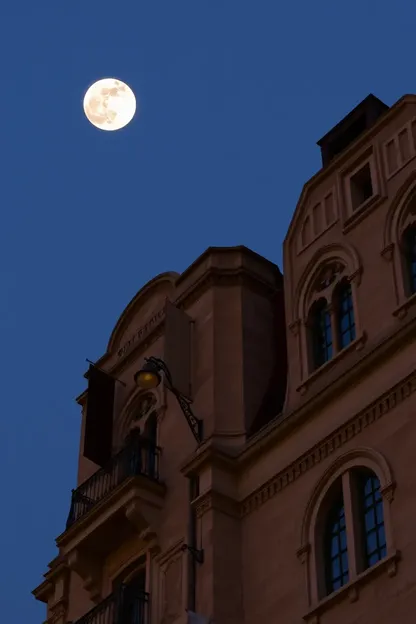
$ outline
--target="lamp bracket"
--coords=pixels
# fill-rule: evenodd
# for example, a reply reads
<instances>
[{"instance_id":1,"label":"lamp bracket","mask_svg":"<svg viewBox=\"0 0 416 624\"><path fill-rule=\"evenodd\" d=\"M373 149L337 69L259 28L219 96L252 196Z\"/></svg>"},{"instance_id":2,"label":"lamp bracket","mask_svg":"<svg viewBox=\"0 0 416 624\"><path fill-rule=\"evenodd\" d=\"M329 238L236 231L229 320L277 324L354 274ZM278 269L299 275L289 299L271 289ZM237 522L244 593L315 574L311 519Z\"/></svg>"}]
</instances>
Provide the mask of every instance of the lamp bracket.
<instances>
[{"instance_id":1,"label":"lamp bracket","mask_svg":"<svg viewBox=\"0 0 416 624\"><path fill-rule=\"evenodd\" d=\"M173 386L170 372L166 364L162 359L151 356L151 357L145 359L145 361L149 362L155 366L164 373L166 386L175 396L193 434L198 444L201 444L203 436L203 422L195 416L190 406L191 401L188 399Z\"/></svg>"}]
</instances>

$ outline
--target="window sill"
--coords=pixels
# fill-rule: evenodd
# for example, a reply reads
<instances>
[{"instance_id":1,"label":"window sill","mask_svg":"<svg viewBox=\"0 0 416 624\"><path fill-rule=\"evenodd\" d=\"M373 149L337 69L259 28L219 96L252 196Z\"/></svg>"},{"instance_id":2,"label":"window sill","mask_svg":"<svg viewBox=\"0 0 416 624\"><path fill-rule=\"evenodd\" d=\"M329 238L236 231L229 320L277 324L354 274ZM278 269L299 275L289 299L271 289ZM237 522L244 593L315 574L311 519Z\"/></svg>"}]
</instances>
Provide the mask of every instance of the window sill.
<instances>
[{"instance_id":1,"label":"window sill","mask_svg":"<svg viewBox=\"0 0 416 624\"><path fill-rule=\"evenodd\" d=\"M322 373L326 373L349 353L355 350L360 351L366 342L367 336L366 332L362 332L361 335L354 340L342 350L337 352L333 357L317 369L311 373L308 377L296 390L300 395L304 395L316 378L320 377Z\"/></svg>"},{"instance_id":2,"label":"window sill","mask_svg":"<svg viewBox=\"0 0 416 624\"><path fill-rule=\"evenodd\" d=\"M348 217L344 222L343 233L346 233L353 229L357 224L367 217L368 214L375 209L385 201L385 197L377 193L369 198L354 210Z\"/></svg>"},{"instance_id":3,"label":"window sill","mask_svg":"<svg viewBox=\"0 0 416 624\"><path fill-rule=\"evenodd\" d=\"M393 311L393 316L398 317L396 318L402 319L406 316L408 311L410 307L416 306L416 292L409 297Z\"/></svg>"},{"instance_id":4,"label":"window sill","mask_svg":"<svg viewBox=\"0 0 416 624\"><path fill-rule=\"evenodd\" d=\"M334 606L347 599L351 602L356 602L359 598L359 591L360 587L364 586L381 574L386 573L390 577L394 577L397 572L397 564L400 559L400 551L394 551L385 558L370 568L366 570L353 579L348 583L338 590L322 600L307 613L302 618L310 624L319 624L320 616Z\"/></svg>"}]
</instances>

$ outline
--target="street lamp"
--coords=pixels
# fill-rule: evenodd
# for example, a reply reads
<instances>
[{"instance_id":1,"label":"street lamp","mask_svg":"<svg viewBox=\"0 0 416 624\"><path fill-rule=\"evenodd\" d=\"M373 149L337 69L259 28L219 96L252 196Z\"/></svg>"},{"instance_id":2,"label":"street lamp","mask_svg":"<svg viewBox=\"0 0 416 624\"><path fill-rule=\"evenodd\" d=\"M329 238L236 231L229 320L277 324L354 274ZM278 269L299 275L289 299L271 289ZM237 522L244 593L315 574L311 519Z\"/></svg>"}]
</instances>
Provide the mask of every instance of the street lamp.
<instances>
[{"instance_id":1,"label":"street lamp","mask_svg":"<svg viewBox=\"0 0 416 624\"><path fill-rule=\"evenodd\" d=\"M145 359L145 363L141 369L134 375L135 384L142 389L148 390L156 388L161 382L163 373L165 380L165 384L170 391L174 394L178 402L192 432L198 444L201 444L203 436L202 420L196 418L191 409L189 400L173 386L171 374L166 364L162 359L151 356Z\"/></svg>"}]
</instances>

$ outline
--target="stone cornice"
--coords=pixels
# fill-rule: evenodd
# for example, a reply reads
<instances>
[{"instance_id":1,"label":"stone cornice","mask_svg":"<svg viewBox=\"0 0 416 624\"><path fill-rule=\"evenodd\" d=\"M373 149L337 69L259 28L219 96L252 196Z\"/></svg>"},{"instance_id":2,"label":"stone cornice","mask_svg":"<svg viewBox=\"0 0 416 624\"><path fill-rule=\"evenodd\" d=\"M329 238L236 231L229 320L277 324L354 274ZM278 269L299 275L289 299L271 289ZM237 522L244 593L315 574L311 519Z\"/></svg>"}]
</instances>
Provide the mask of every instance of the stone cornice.
<instances>
[{"instance_id":1,"label":"stone cornice","mask_svg":"<svg viewBox=\"0 0 416 624\"><path fill-rule=\"evenodd\" d=\"M198 519L202 517L206 513L212 510L215 510L235 518L239 518L240 516L239 504L233 498L215 490L209 490L198 497L192 502L192 506Z\"/></svg>"},{"instance_id":2,"label":"stone cornice","mask_svg":"<svg viewBox=\"0 0 416 624\"><path fill-rule=\"evenodd\" d=\"M365 428L376 422L413 394L416 390L416 371L415 371L393 387L341 426L266 482L247 497L241 504L241 516L250 514L305 473L339 449L355 437Z\"/></svg>"},{"instance_id":3,"label":"stone cornice","mask_svg":"<svg viewBox=\"0 0 416 624\"><path fill-rule=\"evenodd\" d=\"M188 477L200 473L203 468L207 465L218 467L228 472L232 472L237 469L236 456L233 457L229 452L229 450L217 447L214 440L210 438L189 458L181 465L181 472Z\"/></svg>"},{"instance_id":4,"label":"stone cornice","mask_svg":"<svg viewBox=\"0 0 416 624\"><path fill-rule=\"evenodd\" d=\"M214 267L210 268L179 297L175 303L180 307L186 309L191 303L202 295L207 289L217 286L227 287L238 285L244 285L256 292L260 292L268 297L274 296L280 289L278 283L274 284L262 279L255 273L246 267L230 268L226 269Z\"/></svg>"},{"instance_id":5,"label":"stone cornice","mask_svg":"<svg viewBox=\"0 0 416 624\"><path fill-rule=\"evenodd\" d=\"M54 584L49 580L45 579L42 583L33 590L32 593L36 600L39 600L40 602L47 603L54 590Z\"/></svg>"},{"instance_id":6,"label":"stone cornice","mask_svg":"<svg viewBox=\"0 0 416 624\"><path fill-rule=\"evenodd\" d=\"M54 582L57 577L64 575L64 576L69 574L68 566L65 560L58 556L48 564L49 570L44 575L44 581L32 591L32 593L36 599L42 602L47 603L54 591Z\"/></svg>"}]
</instances>

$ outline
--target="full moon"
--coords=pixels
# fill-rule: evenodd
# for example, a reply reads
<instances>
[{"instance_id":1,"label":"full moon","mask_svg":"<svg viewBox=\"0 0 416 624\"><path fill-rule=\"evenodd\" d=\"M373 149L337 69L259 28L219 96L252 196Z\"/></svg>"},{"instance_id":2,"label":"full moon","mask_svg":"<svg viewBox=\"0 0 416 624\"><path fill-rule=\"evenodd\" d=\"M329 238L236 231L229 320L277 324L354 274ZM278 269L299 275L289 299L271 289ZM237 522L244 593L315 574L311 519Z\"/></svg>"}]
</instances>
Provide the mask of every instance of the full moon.
<instances>
[{"instance_id":1,"label":"full moon","mask_svg":"<svg viewBox=\"0 0 416 624\"><path fill-rule=\"evenodd\" d=\"M89 121L96 127L102 130L111 131L120 129L127 125L132 119L136 110L136 99L134 94L128 85L119 80L111 78L106 78L98 81L89 87L84 97L83 106L85 114Z\"/></svg>"}]
</instances>

